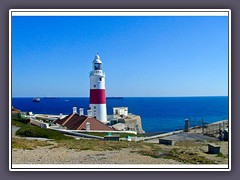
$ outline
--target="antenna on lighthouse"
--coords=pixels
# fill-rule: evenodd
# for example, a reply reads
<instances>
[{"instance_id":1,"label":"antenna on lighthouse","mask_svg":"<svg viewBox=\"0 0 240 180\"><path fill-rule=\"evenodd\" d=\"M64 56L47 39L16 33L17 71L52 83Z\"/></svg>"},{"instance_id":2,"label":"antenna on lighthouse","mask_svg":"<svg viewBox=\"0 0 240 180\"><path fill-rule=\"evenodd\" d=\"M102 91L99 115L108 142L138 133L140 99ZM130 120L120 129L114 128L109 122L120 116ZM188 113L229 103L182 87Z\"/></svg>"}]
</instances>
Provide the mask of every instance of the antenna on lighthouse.
<instances>
[{"instance_id":1,"label":"antenna on lighthouse","mask_svg":"<svg viewBox=\"0 0 240 180\"><path fill-rule=\"evenodd\" d=\"M95 58L96 59L100 59L99 53L96 53Z\"/></svg>"}]
</instances>

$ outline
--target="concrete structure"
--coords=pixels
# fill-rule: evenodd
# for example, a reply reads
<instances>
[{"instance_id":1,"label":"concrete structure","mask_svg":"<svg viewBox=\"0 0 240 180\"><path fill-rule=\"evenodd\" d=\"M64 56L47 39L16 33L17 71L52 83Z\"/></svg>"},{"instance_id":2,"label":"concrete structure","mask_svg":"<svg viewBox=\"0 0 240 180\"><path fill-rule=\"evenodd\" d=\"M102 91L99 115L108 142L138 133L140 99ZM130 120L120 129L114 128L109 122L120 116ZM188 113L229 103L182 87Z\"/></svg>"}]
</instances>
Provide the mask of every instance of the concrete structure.
<instances>
[{"instance_id":1,"label":"concrete structure","mask_svg":"<svg viewBox=\"0 0 240 180\"><path fill-rule=\"evenodd\" d=\"M92 115L98 120L104 123L107 123L107 112L106 103L105 84L105 75L102 70L102 62L98 54L97 53L94 60L92 63L92 71L90 71L90 107L92 111Z\"/></svg>"},{"instance_id":2,"label":"concrete structure","mask_svg":"<svg viewBox=\"0 0 240 180\"><path fill-rule=\"evenodd\" d=\"M104 140L111 141L119 141L120 139L120 135L107 135L109 136L104 136Z\"/></svg>"},{"instance_id":3,"label":"concrete structure","mask_svg":"<svg viewBox=\"0 0 240 180\"><path fill-rule=\"evenodd\" d=\"M128 107L114 107L113 110L113 115L115 115L120 116L118 115L123 116L128 116Z\"/></svg>"},{"instance_id":4,"label":"concrete structure","mask_svg":"<svg viewBox=\"0 0 240 180\"><path fill-rule=\"evenodd\" d=\"M185 118L185 123L184 132L190 132L190 128L189 119L188 117L186 120Z\"/></svg>"},{"instance_id":5,"label":"concrete structure","mask_svg":"<svg viewBox=\"0 0 240 180\"><path fill-rule=\"evenodd\" d=\"M36 126L47 129L48 127L49 129L49 123L42 122L38 120L31 118L30 119L30 123Z\"/></svg>"},{"instance_id":6,"label":"concrete structure","mask_svg":"<svg viewBox=\"0 0 240 180\"><path fill-rule=\"evenodd\" d=\"M159 144L170 145L174 145L175 143L175 141L168 139L161 138L160 140L159 138Z\"/></svg>"},{"instance_id":7,"label":"concrete structure","mask_svg":"<svg viewBox=\"0 0 240 180\"><path fill-rule=\"evenodd\" d=\"M142 128L141 118L140 116L129 113L128 112L128 107L114 107L113 110L113 115L108 115L108 120L113 127L118 130L124 131L128 131L128 130L137 132L138 133L144 133L144 131ZM124 124L125 126L122 125ZM113 123L114 122L116 123Z\"/></svg>"},{"instance_id":8,"label":"concrete structure","mask_svg":"<svg viewBox=\"0 0 240 180\"><path fill-rule=\"evenodd\" d=\"M220 148L222 148L218 145L214 144L208 144L208 153L211 154L219 154L220 152Z\"/></svg>"}]
</instances>

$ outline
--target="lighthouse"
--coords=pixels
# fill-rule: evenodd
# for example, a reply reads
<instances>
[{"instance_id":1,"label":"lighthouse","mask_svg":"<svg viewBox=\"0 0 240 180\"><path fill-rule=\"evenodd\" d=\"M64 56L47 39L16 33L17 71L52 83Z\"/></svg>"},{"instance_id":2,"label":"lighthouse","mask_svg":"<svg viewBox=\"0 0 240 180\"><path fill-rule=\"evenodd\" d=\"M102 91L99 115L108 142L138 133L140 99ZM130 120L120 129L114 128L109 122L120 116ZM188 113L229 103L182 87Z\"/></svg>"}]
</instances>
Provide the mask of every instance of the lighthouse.
<instances>
[{"instance_id":1,"label":"lighthouse","mask_svg":"<svg viewBox=\"0 0 240 180\"><path fill-rule=\"evenodd\" d=\"M92 71L90 71L90 106L92 113L93 116L100 121L104 123L108 122L107 121L107 113L106 104L105 85L105 73L103 73L102 68L102 62L98 54L98 52L95 56L95 58L92 63Z\"/></svg>"}]
</instances>

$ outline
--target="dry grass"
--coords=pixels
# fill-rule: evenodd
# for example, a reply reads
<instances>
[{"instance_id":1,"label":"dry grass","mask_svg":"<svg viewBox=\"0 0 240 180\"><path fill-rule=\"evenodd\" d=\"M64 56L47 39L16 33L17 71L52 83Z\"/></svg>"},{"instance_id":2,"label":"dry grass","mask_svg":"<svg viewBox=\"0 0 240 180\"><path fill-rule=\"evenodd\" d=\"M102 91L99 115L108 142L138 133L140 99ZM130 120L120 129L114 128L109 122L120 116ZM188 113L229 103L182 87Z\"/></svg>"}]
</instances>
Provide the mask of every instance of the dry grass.
<instances>
[{"instance_id":1,"label":"dry grass","mask_svg":"<svg viewBox=\"0 0 240 180\"><path fill-rule=\"evenodd\" d=\"M209 142L199 141L188 141L176 142L174 146L167 146L158 144L154 144L143 142L114 141L108 141L92 139L91 140L83 139L78 140L73 138L67 137L60 133L52 131L47 129L43 129L36 127L29 126L18 122L13 122L17 125L22 128L17 131L17 134L25 136L29 135L33 137L45 137L50 138L55 140L55 143L51 142L42 141L34 140L28 140L21 138L13 138L12 143L12 148L25 149L34 149L40 146L49 146L50 150L52 148L65 147L63 148L73 149L77 151L90 150L95 151L120 150L124 148L129 148L131 152L142 154L140 155L150 156L154 158L161 158L172 159L182 163L189 164L217 164L226 163L228 158L228 153L224 152L223 154L215 155L211 155L207 154L205 148ZM217 144L228 145L225 142L213 142Z\"/></svg>"},{"instance_id":2,"label":"dry grass","mask_svg":"<svg viewBox=\"0 0 240 180\"><path fill-rule=\"evenodd\" d=\"M29 140L21 138L13 138L12 141L12 148L23 149L32 150L40 146L47 146L52 145L49 142L36 140Z\"/></svg>"},{"instance_id":3,"label":"dry grass","mask_svg":"<svg viewBox=\"0 0 240 180\"><path fill-rule=\"evenodd\" d=\"M143 143L139 142L141 143L136 142L118 141L110 141L91 139L92 140L81 139L77 140L73 139L74 140L63 140L59 141L57 146L60 147L66 147L70 149L75 149L76 151L87 150L99 151L110 150L120 150L123 148L134 148L139 147L139 145Z\"/></svg>"},{"instance_id":4,"label":"dry grass","mask_svg":"<svg viewBox=\"0 0 240 180\"><path fill-rule=\"evenodd\" d=\"M200 155L200 154L191 151L187 151L180 148L175 148L171 150L165 157L169 159L173 159L177 161L181 162L185 164L217 164L216 161L212 160Z\"/></svg>"},{"instance_id":5,"label":"dry grass","mask_svg":"<svg viewBox=\"0 0 240 180\"><path fill-rule=\"evenodd\" d=\"M195 141L188 142L182 141L184 142L179 142L174 146L167 146L158 144L154 144L142 142L113 141L96 140L92 139L90 140L82 139L78 140L74 139L70 140L61 140L56 143L50 142L34 140L28 140L20 138L13 138L13 148L34 149L40 146L48 146L49 149L62 147L70 149L74 149L76 151L82 151L86 150L99 151L120 150L124 148L128 148L133 153L137 153L145 156L149 156L155 158L159 158L172 159L176 161L180 162L184 164L220 164L224 162L224 158L226 160L227 156L222 154L216 155L210 155L205 152L200 148L207 143L203 142L193 142ZM53 145L52 147L48 145Z\"/></svg>"}]
</instances>

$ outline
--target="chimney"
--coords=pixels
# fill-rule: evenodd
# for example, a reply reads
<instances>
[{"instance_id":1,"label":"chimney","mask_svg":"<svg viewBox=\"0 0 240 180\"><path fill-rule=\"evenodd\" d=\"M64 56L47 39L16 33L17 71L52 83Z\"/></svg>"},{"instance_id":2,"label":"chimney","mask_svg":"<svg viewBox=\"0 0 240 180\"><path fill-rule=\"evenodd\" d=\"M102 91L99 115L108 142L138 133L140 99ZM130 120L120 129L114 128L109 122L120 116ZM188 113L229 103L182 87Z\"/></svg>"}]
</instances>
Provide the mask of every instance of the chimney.
<instances>
[{"instance_id":1,"label":"chimney","mask_svg":"<svg viewBox=\"0 0 240 180\"><path fill-rule=\"evenodd\" d=\"M88 117L92 117L92 111L90 107L87 111L87 115Z\"/></svg>"},{"instance_id":2,"label":"chimney","mask_svg":"<svg viewBox=\"0 0 240 180\"><path fill-rule=\"evenodd\" d=\"M73 114L77 114L77 107L73 107Z\"/></svg>"},{"instance_id":3,"label":"chimney","mask_svg":"<svg viewBox=\"0 0 240 180\"><path fill-rule=\"evenodd\" d=\"M84 109L83 108L79 108L79 116L84 115Z\"/></svg>"}]
</instances>

